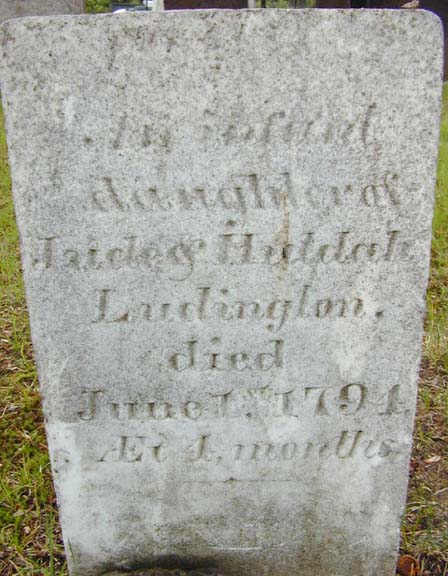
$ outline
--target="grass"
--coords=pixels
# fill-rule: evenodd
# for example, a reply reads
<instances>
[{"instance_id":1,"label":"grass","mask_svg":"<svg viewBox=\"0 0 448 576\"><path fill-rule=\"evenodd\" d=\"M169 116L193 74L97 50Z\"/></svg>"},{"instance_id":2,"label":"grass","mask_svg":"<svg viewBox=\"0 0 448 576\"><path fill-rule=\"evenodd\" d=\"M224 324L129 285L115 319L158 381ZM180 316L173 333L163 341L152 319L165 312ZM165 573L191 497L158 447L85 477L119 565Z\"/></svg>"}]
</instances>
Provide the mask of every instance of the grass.
<instances>
[{"instance_id":1,"label":"grass","mask_svg":"<svg viewBox=\"0 0 448 576\"><path fill-rule=\"evenodd\" d=\"M445 85L444 94L435 211L433 225L432 261L427 303L428 308L420 382L420 386L408 498L407 510L402 529L402 549L420 559L423 573L433 576L448 575L448 85Z\"/></svg>"},{"instance_id":2,"label":"grass","mask_svg":"<svg viewBox=\"0 0 448 576\"><path fill-rule=\"evenodd\" d=\"M444 371L448 374L448 84L445 85L441 128L441 135L439 153L438 178L436 192L436 206L433 225L432 263L428 298L428 312L425 345L425 355L432 364L441 366Z\"/></svg>"},{"instance_id":3,"label":"grass","mask_svg":"<svg viewBox=\"0 0 448 576\"><path fill-rule=\"evenodd\" d=\"M10 180L2 116L0 116L0 405L0 452L3 459L0 465L0 576L25 575L67 575L47 452L35 370L32 353L20 266L18 240L12 205ZM424 352L407 509L402 531L402 553L419 558L424 576L448 576L448 297L448 87L445 91L432 252L432 262Z\"/></svg>"},{"instance_id":4,"label":"grass","mask_svg":"<svg viewBox=\"0 0 448 576\"><path fill-rule=\"evenodd\" d=\"M36 373L33 360L21 272L18 239L11 197L11 185L7 160L7 150L3 125L3 116L0 121L0 348L0 482L0 576L29 575L49 576L65 574L65 561L61 544L54 496L39 398Z\"/></svg>"}]
</instances>

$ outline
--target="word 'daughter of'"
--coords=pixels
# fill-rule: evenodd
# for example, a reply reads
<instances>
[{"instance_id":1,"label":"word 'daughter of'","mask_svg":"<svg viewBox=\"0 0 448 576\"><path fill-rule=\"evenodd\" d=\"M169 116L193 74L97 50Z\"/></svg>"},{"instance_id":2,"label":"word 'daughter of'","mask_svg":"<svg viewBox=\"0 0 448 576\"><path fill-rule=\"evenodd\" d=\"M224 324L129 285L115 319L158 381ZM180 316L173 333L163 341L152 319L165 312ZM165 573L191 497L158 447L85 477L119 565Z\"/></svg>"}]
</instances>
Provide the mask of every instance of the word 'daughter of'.
<instances>
[{"instance_id":1,"label":"word 'daughter of'","mask_svg":"<svg viewBox=\"0 0 448 576\"><path fill-rule=\"evenodd\" d=\"M223 210L235 213L253 210L278 210L287 206L296 207L301 204L310 209L321 209L340 206L355 206L379 210L401 205L405 190L399 190L399 175L388 172L372 182L366 184L352 183L319 185L311 183L304 187L300 180L293 182L291 175L287 172L273 175L262 175L251 173L232 176L220 187L213 183L190 186L181 185L176 189L163 189L154 185L144 187L138 182L132 190L124 191L109 177L102 178L91 196L92 208L104 212L116 211L121 212L133 211L137 213L157 211L208 211Z\"/></svg>"}]
</instances>

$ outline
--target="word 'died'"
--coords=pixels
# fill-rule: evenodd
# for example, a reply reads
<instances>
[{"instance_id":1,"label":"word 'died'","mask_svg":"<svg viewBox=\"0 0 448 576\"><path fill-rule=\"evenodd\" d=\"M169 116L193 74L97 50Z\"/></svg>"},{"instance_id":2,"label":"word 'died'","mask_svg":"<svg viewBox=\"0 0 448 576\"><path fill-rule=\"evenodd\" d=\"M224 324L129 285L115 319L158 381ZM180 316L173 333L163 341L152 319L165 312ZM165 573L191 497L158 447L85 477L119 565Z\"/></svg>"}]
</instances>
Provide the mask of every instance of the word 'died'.
<instances>
[{"instance_id":1,"label":"word 'died'","mask_svg":"<svg viewBox=\"0 0 448 576\"><path fill-rule=\"evenodd\" d=\"M151 299L145 299L128 290L104 289L96 291L96 309L92 322L110 324L136 322L152 322L163 323L177 321L184 323L196 321L207 322L261 323L270 331L280 330L284 325L310 318L321 320L360 319L370 315L377 320L383 317L383 310L371 305L368 310L360 296L328 295L316 295L316 289L307 284L291 295L290 299L264 301L253 298L240 299L227 288L217 289L206 287L196 289L191 300L181 302Z\"/></svg>"},{"instance_id":2,"label":"word 'died'","mask_svg":"<svg viewBox=\"0 0 448 576\"><path fill-rule=\"evenodd\" d=\"M76 416L82 421L86 422L100 420L106 421L139 422L147 422L173 420L184 420L188 421L259 418L265 419L294 418L300 421L305 418L319 418L326 419L333 416L344 416L348 417L364 412L386 417L406 413L406 406L398 385L369 387L360 383L349 383L333 387L305 386L283 386L283 392L268 386L261 388L231 388L222 393L205 393L199 398L188 395L182 399L169 400L158 398L145 398L139 395L126 399L119 399L112 393L104 389L84 389L80 399L81 407Z\"/></svg>"},{"instance_id":3,"label":"word 'died'","mask_svg":"<svg viewBox=\"0 0 448 576\"><path fill-rule=\"evenodd\" d=\"M238 351L227 353L222 351L220 338L216 337L211 339L212 350L205 352L199 350L211 345L204 344L194 340L183 343L183 349L169 357L168 365L176 371L181 372L188 370L211 371L235 371L242 372L248 370L257 370L265 372L275 368L283 368L284 342L280 340L269 342L270 352L260 352Z\"/></svg>"},{"instance_id":4,"label":"word 'died'","mask_svg":"<svg viewBox=\"0 0 448 576\"><path fill-rule=\"evenodd\" d=\"M288 171L268 176L251 173L231 176L221 187L215 184L189 186L183 185L173 189L162 185L139 186L138 182L130 190L124 190L110 177L103 178L98 184L91 197L93 209L103 212L124 211L147 212L186 211L203 211L214 210L244 213L250 210L278 210L286 207L295 208L302 204L313 209L320 209L342 206L356 206L367 208L388 208L401 205L398 174L387 172L376 181L364 184L355 183L318 185L311 183L304 185L301 180L293 181Z\"/></svg>"},{"instance_id":5,"label":"word 'died'","mask_svg":"<svg viewBox=\"0 0 448 576\"><path fill-rule=\"evenodd\" d=\"M201 238L183 238L170 240L167 244L160 241L149 242L133 236L107 242L99 240L80 247L60 237L52 236L38 239L35 254L32 260L34 267L44 271L64 271L76 273L102 271L136 270L160 273L167 272L172 280L185 280L200 266L244 266L261 265L272 268L289 266L293 270L306 266L351 265L364 265L398 261L408 261L412 252L409 240L404 240L400 231L394 229L373 235L363 233L361 237L350 230L344 230L332 234L330 238L322 239L313 231L296 233L295 238L285 242L278 241L278 229L269 234L253 233L249 231L235 231L235 221L229 221L225 232L206 240Z\"/></svg>"},{"instance_id":6,"label":"word 'died'","mask_svg":"<svg viewBox=\"0 0 448 576\"><path fill-rule=\"evenodd\" d=\"M274 442L268 439L230 444L224 435L200 435L198 439L188 445L183 438L172 440L160 439L156 433L152 436L121 436L112 440L96 459L96 463L113 462L118 463L159 465L171 461L182 461L187 464L202 463L219 467L220 464L234 465L236 470L242 470L241 466L249 467L270 462L284 463L298 461L316 461L325 459L374 458L387 458L398 450L398 442L391 438L383 439L373 438L367 433L361 430L349 431L344 430L327 439L323 434L316 438L310 437L293 438L279 442Z\"/></svg>"}]
</instances>

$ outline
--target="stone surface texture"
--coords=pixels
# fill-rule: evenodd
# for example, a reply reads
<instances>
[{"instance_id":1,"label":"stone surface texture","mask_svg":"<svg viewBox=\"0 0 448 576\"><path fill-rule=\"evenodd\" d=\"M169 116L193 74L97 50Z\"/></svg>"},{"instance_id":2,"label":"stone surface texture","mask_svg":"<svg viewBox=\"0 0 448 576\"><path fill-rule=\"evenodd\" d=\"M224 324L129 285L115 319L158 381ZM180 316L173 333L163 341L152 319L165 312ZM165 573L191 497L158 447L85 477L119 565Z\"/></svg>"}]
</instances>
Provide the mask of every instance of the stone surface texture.
<instances>
[{"instance_id":1,"label":"stone surface texture","mask_svg":"<svg viewBox=\"0 0 448 576\"><path fill-rule=\"evenodd\" d=\"M62 15L67 14L82 14L84 11L84 0L0 0L0 22L7 20L21 17L34 16Z\"/></svg>"},{"instance_id":2,"label":"stone surface texture","mask_svg":"<svg viewBox=\"0 0 448 576\"><path fill-rule=\"evenodd\" d=\"M2 92L30 318L42 392L50 451L71 575L90 576L156 567L184 569L212 568L229 576L392 576L407 483L428 272L441 95L442 29L433 13L415 11L236 11L216 10L14 20L2 25Z\"/></svg>"}]
</instances>

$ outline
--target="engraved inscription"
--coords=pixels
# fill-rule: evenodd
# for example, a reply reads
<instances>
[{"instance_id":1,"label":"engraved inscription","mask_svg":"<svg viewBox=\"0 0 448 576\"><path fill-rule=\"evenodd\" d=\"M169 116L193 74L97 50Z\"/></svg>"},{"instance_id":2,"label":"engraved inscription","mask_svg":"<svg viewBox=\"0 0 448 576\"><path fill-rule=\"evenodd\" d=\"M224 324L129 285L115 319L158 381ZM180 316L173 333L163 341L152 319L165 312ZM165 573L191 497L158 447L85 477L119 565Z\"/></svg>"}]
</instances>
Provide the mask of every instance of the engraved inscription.
<instances>
[{"instance_id":1,"label":"engraved inscription","mask_svg":"<svg viewBox=\"0 0 448 576\"><path fill-rule=\"evenodd\" d=\"M214 289L210 286L197 288L191 301L144 300L133 295L129 290L125 292L118 289L104 289L96 290L94 316L91 322L112 324L135 322L193 322L258 323L262 324L270 331L277 331L286 325L302 319L313 318L319 320L360 319L370 315L377 319L383 318L383 311L373 305L367 310L362 297L356 296L329 295L320 293L311 284L305 284L287 299L264 301L260 300L238 299L237 294L227 288Z\"/></svg>"},{"instance_id":2,"label":"engraved inscription","mask_svg":"<svg viewBox=\"0 0 448 576\"><path fill-rule=\"evenodd\" d=\"M387 417L400 414L406 411L404 400L401 396L399 384L391 387L375 386L369 390L365 384L359 383L342 384L336 387L314 386L295 386L284 383L279 390L269 386L258 388L237 388L227 387L223 393L203 393L200 398L188 395L182 400L170 400L155 397L143 398L140 394L126 400L115 398L114 394L102 388L83 390L80 401L80 409L76 416L82 421L86 422L100 420L137 421L144 422L174 420L196 421L202 420L262 418L292 418L301 420L305 417L322 418L337 416L349 417L367 411L378 416Z\"/></svg>"},{"instance_id":3,"label":"engraved inscription","mask_svg":"<svg viewBox=\"0 0 448 576\"><path fill-rule=\"evenodd\" d=\"M245 266L262 265L271 268L290 266L292 270L305 266L352 265L358 264L365 265L409 260L411 243L398 229L389 229L372 237L359 238L349 229L338 231L330 238L323 240L316 232L310 231L297 234L294 240L279 243L274 233L271 241L266 243L265 235L248 231L236 231L234 221L228 221L229 230L208 240L198 238L173 240L168 246L158 242L144 242L136 236L128 236L109 246L98 241L82 247L73 246L60 237L50 236L38 240L37 252L33 262L35 267L48 271L85 272L131 270L168 272L172 280L186 280L200 264L216 266Z\"/></svg>"},{"instance_id":4,"label":"engraved inscription","mask_svg":"<svg viewBox=\"0 0 448 576\"><path fill-rule=\"evenodd\" d=\"M245 213L251 210L279 210L287 206L294 208L303 203L309 208L320 210L341 206L356 206L375 209L392 208L400 206L402 194L398 173L386 172L374 181L363 183L348 182L341 185L331 184L325 185L312 183L303 184L302 179L292 179L290 172L268 175L247 172L247 174L233 175L220 186L202 183L193 186L181 185L175 189L155 183L145 186L137 182L134 189L124 190L110 177L103 177L91 193L91 206L93 210L107 213L132 211L138 213L176 211L227 211L237 213Z\"/></svg>"},{"instance_id":5,"label":"engraved inscription","mask_svg":"<svg viewBox=\"0 0 448 576\"><path fill-rule=\"evenodd\" d=\"M373 101L363 106L361 110L347 112L332 101L331 105L311 110L301 109L273 111L267 117L252 124L249 117L240 110L232 110L218 129L214 121L211 125L209 118L215 117L215 112L207 108L204 112L204 121L198 126L196 131L199 142L228 147L234 145L264 145L270 148L274 146L287 146L292 149L305 144L312 145L348 146L352 143L366 148L375 144L375 130L379 115L377 103ZM139 120L137 124L125 113L118 117L115 130L108 132L105 144L115 150L126 148L135 149L150 149L160 152L164 155L179 143L179 133L171 128L169 115L157 111L152 119Z\"/></svg>"},{"instance_id":6,"label":"engraved inscription","mask_svg":"<svg viewBox=\"0 0 448 576\"><path fill-rule=\"evenodd\" d=\"M399 443L392 438L375 438L362 430L343 430L332 438L321 437L314 440L303 438L293 438L280 442L273 442L266 439L245 443L230 444L223 439L209 434L202 434L194 442L187 444L180 438L176 442L158 439L156 434L152 436L133 436L123 435L111 440L110 444L95 458L98 464L106 462L132 464L142 464L159 466L170 460L183 461L190 464L209 464L216 466L223 464L235 466L235 470L239 470L242 465L249 467L270 462L275 463L286 463L300 460L310 462L333 458L339 460L355 458L371 459L376 457L382 459L390 457L399 450Z\"/></svg>"},{"instance_id":7,"label":"engraved inscription","mask_svg":"<svg viewBox=\"0 0 448 576\"><path fill-rule=\"evenodd\" d=\"M193 340L183 343L181 351L176 353L169 357L168 365L176 371L181 372L189 370L206 371L235 371L242 372L248 370L256 370L264 372L283 367L284 345L283 340L278 340L272 341L267 344L269 351L259 353L246 351L239 351L231 353L224 353L221 349L221 340L217 337L214 337L209 344L204 345L212 349L204 353L200 351L201 347L200 342Z\"/></svg>"}]
</instances>

